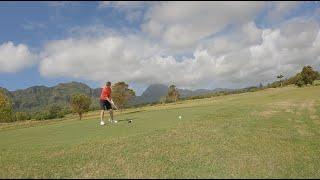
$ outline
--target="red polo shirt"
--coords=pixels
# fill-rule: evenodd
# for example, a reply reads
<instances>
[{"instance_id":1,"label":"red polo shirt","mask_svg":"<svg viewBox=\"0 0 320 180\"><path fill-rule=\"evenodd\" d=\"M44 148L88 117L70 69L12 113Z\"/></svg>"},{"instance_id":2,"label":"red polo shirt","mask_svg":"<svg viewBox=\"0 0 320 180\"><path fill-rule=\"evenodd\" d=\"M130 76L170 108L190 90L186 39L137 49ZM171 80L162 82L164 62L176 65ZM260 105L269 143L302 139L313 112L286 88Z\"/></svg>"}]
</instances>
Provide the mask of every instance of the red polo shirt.
<instances>
[{"instance_id":1,"label":"red polo shirt","mask_svg":"<svg viewBox=\"0 0 320 180\"><path fill-rule=\"evenodd\" d=\"M110 100L111 92L111 87L104 86L101 93L100 99L102 100L106 100L107 96Z\"/></svg>"}]
</instances>

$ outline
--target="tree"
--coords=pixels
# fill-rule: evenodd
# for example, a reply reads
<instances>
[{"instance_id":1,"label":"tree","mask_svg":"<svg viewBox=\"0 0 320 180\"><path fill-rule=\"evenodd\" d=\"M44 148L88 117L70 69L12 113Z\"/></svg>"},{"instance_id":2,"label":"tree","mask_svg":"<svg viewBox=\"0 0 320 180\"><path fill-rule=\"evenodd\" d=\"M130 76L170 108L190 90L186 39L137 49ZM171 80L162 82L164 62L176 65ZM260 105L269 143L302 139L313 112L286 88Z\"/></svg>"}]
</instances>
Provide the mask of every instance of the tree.
<instances>
[{"instance_id":1,"label":"tree","mask_svg":"<svg viewBox=\"0 0 320 180\"><path fill-rule=\"evenodd\" d=\"M263 88L263 85L260 81L259 88Z\"/></svg>"},{"instance_id":2,"label":"tree","mask_svg":"<svg viewBox=\"0 0 320 180\"><path fill-rule=\"evenodd\" d=\"M134 97L135 97L135 92L131 89L128 88L128 84L127 84L124 82L118 82L112 86L112 98L114 101L114 103L119 107L117 108L123 109L128 102Z\"/></svg>"},{"instance_id":3,"label":"tree","mask_svg":"<svg viewBox=\"0 0 320 180\"><path fill-rule=\"evenodd\" d=\"M74 94L71 98L71 107L72 111L78 114L81 121L83 113L89 111L89 106L90 108L91 101L90 97L87 96L83 94Z\"/></svg>"},{"instance_id":4,"label":"tree","mask_svg":"<svg viewBox=\"0 0 320 180\"><path fill-rule=\"evenodd\" d=\"M282 86L282 78L285 77L281 74L276 77L280 80L281 88Z\"/></svg>"},{"instance_id":5,"label":"tree","mask_svg":"<svg viewBox=\"0 0 320 180\"><path fill-rule=\"evenodd\" d=\"M50 118L50 119L57 118L61 118L63 117L62 108L59 106L55 104L51 105L48 109L49 114Z\"/></svg>"},{"instance_id":6,"label":"tree","mask_svg":"<svg viewBox=\"0 0 320 180\"><path fill-rule=\"evenodd\" d=\"M16 112L15 115L15 120L17 121L30 120L31 118L31 114L27 112Z\"/></svg>"},{"instance_id":7,"label":"tree","mask_svg":"<svg viewBox=\"0 0 320 180\"><path fill-rule=\"evenodd\" d=\"M176 85L172 85L170 86L169 87L168 92L166 97L166 101L169 102L175 102L179 99L180 95L175 86Z\"/></svg>"},{"instance_id":8,"label":"tree","mask_svg":"<svg viewBox=\"0 0 320 180\"><path fill-rule=\"evenodd\" d=\"M319 75L317 71L314 71L312 67L310 66L304 66L301 72L301 76L302 80L306 86L308 84L313 84L313 81L317 79Z\"/></svg>"},{"instance_id":9,"label":"tree","mask_svg":"<svg viewBox=\"0 0 320 180\"><path fill-rule=\"evenodd\" d=\"M160 102L161 104L165 104L166 100L166 96L164 96L160 98Z\"/></svg>"},{"instance_id":10,"label":"tree","mask_svg":"<svg viewBox=\"0 0 320 180\"><path fill-rule=\"evenodd\" d=\"M9 98L4 95L4 92L3 94L1 90L0 93L0 122L9 122L13 121L13 111L12 104Z\"/></svg>"}]
</instances>

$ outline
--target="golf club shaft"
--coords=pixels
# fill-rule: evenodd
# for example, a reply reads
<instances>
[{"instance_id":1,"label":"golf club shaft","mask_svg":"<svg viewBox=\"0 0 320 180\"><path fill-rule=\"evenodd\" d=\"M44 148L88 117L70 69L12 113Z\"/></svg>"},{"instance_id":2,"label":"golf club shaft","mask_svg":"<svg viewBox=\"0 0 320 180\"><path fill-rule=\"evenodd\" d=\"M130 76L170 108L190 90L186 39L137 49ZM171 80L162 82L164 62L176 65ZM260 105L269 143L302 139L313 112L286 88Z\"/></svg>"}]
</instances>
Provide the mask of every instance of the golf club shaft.
<instances>
[{"instance_id":1,"label":"golf club shaft","mask_svg":"<svg viewBox=\"0 0 320 180\"><path fill-rule=\"evenodd\" d=\"M112 100L108 101L116 108L117 111L118 109L117 107Z\"/></svg>"}]
</instances>

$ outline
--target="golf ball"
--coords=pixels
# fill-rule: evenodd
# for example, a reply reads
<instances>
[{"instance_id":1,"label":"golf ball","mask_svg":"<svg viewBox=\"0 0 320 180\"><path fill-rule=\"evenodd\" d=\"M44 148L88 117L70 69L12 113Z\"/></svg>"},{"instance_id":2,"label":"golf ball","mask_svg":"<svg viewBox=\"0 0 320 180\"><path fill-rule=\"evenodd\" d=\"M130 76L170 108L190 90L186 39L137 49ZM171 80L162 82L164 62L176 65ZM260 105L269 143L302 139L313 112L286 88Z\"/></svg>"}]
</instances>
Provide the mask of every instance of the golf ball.
<instances>
[{"instance_id":1,"label":"golf ball","mask_svg":"<svg viewBox=\"0 0 320 180\"><path fill-rule=\"evenodd\" d=\"M180 119L183 117L179 116L179 120Z\"/></svg>"}]
</instances>

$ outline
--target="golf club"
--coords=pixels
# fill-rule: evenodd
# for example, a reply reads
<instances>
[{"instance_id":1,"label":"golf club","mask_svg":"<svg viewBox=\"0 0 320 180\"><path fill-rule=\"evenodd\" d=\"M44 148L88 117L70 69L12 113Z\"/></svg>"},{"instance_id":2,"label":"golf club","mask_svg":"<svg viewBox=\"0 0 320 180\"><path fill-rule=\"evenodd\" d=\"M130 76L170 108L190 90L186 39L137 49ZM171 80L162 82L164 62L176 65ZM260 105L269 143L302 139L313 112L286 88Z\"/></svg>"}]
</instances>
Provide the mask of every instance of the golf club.
<instances>
[{"instance_id":1,"label":"golf club","mask_svg":"<svg viewBox=\"0 0 320 180\"><path fill-rule=\"evenodd\" d=\"M118 110L117 106L115 105L112 99L109 101L113 107L117 110Z\"/></svg>"}]
</instances>

